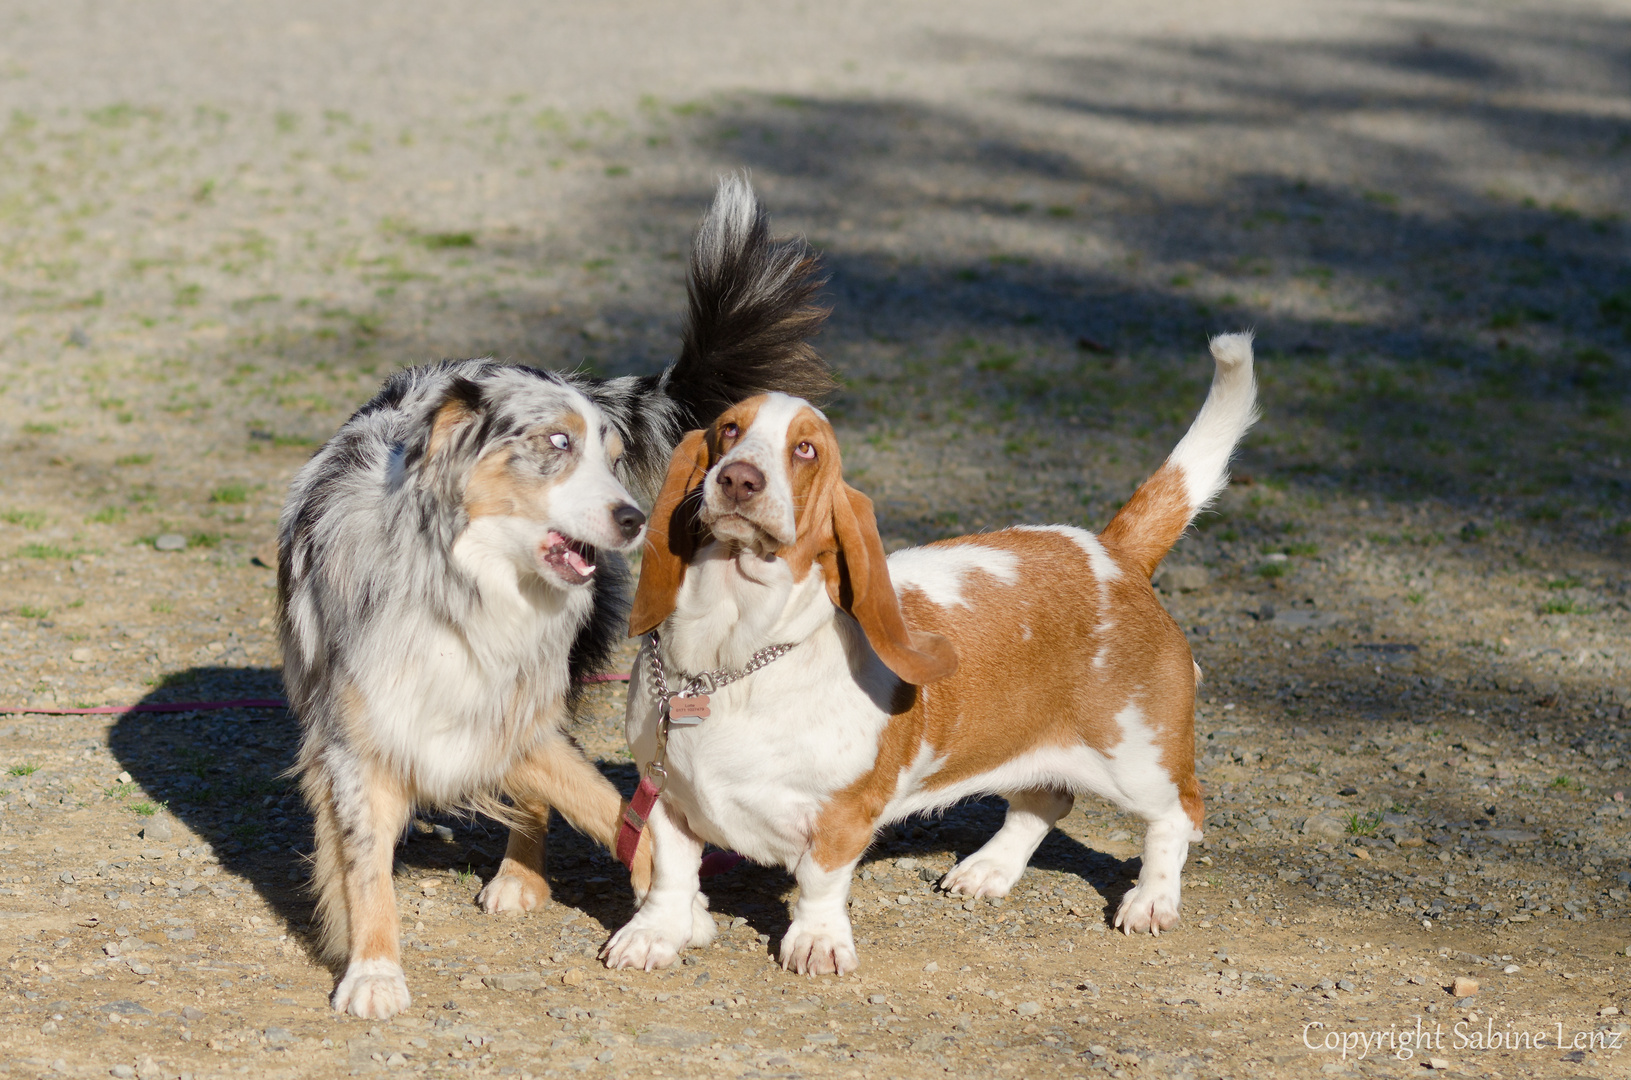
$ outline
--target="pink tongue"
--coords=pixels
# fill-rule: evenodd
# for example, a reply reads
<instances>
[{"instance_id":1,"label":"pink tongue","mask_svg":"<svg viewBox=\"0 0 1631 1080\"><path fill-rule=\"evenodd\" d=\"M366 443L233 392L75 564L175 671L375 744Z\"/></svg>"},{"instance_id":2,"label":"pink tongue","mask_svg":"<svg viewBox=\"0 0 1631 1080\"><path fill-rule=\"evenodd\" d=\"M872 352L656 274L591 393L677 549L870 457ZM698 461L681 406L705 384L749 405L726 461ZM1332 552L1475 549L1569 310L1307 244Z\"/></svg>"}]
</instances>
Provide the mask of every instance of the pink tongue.
<instances>
[{"instance_id":1,"label":"pink tongue","mask_svg":"<svg viewBox=\"0 0 1631 1080\"><path fill-rule=\"evenodd\" d=\"M569 547L565 549L563 558L567 565L580 575L586 577L594 572L595 567L587 562L576 550Z\"/></svg>"}]
</instances>

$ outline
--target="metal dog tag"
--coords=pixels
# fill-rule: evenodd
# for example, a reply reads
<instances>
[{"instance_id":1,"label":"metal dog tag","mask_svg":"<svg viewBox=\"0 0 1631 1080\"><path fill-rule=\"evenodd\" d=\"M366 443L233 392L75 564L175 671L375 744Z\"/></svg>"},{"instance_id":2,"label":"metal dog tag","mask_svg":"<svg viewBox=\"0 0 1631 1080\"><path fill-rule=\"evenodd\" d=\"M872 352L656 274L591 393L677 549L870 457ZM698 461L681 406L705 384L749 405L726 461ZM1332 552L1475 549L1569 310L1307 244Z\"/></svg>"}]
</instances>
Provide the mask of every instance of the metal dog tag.
<instances>
[{"instance_id":1,"label":"metal dog tag","mask_svg":"<svg viewBox=\"0 0 1631 1080\"><path fill-rule=\"evenodd\" d=\"M708 695L697 695L695 696L678 696L671 699L669 707L669 716L671 724L686 725L695 725L710 716Z\"/></svg>"}]
</instances>

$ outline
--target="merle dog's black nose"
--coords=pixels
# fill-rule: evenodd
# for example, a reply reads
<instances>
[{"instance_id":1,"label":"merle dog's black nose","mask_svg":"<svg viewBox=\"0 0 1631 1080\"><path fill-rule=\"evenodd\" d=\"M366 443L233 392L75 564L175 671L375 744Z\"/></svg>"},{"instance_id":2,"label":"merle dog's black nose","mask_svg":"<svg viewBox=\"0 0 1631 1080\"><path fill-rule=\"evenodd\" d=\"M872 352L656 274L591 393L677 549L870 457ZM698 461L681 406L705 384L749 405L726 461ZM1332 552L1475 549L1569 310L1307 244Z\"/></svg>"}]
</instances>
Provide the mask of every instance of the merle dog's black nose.
<instances>
[{"instance_id":1,"label":"merle dog's black nose","mask_svg":"<svg viewBox=\"0 0 1631 1080\"><path fill-rule=\"evenodd\" d=\"M647 520L645 516L635 505L623 504L612 509L612 517L625 539L631 539L637 535Z\"/></svg>"},{"instance_id":2,"label":"merle dog's black nose","mask_svg":"<svg viewBox=\"0 0 1631 1080\"><path fill-rule=\"evenodd\" d=\"M725 466L719 474L718 481L722 494L728 499L738 504L742 504L749 501L765 487L765 478L760 469L744 461L738 461Z\"/></svg>"}]
</instances>

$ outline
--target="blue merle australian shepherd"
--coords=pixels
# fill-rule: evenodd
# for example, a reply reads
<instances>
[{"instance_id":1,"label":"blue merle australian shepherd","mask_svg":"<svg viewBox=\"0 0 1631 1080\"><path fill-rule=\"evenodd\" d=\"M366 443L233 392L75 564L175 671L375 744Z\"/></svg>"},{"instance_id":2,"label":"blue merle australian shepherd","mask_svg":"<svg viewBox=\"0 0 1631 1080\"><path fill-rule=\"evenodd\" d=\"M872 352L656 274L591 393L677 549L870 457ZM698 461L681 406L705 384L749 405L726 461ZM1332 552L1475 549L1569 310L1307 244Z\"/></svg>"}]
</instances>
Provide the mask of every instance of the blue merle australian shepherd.
<instances>
[{"instance_id":1,"label":"blue merle australian shepherd","mask_svg":"<svg viewBox=\"0 0 1631 1080\"><path fill-rule=\"evenodd\" d=\"M593 840L611 846L624 804L565 732L583 679L606 663L626 624L626 570L621 555L642 544L646 519L635 503L660 485L674 443L740 399L773 390L812 398L831 390L828 368L805 341L827 315L811 301L821 284L815 259L802 241L772 241L763 210L744 179L727 178L698 229L690 262L689 307L680 357L659 375L601 380L479 360L445 362L398 372L339 431L294 478L280 521L279 598L285 681L304 733L297 769L315 821L314 880L323 950L339 975L331 1004L363 1018L389 1018L409 1005L392 880L393 849L416 806L463 807L493 812L512 825L503 865L477 898L488 913L531 909L547 899L543 839L552 807ZM649 852L642 852L633 872L637 894L649 886Z\"/></svg>"}]
</instances>

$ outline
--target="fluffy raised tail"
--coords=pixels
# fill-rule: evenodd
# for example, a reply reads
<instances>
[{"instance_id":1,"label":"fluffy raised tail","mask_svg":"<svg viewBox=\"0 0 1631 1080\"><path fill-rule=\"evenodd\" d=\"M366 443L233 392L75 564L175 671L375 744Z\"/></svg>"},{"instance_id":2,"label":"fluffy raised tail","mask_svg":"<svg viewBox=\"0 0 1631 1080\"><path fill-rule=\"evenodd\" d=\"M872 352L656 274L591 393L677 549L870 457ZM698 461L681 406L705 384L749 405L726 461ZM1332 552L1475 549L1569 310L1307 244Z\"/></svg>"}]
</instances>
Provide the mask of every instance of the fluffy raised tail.
<instances>
[{"instance_id":1,"label":"fluffy raised tail","mask_svg":"<svg viewBox=\"0 0 1631 1080\"><path fill-rule=\"evenodd\" d=\"M801 239L772 239L767 214L744 176L732 175L721 178L712 205L699 224L693 241L688 280L688 304L679 356L659 374L581 384L625 435L626 451L621 473L638 496L653 497L665 476L671 450L685 432L709 425L725 408L756 394L779 391L820 403L835 386L827 364L809 342L829 313L813 300L825 282L816 256Z\"/></svg>"},{"instance_id":2,"label":"fluffy raised tail","mask_svg":"<svg viewBox=\"0 0 1631 1080\"><path fill-rule=\"evenodd\" d=\"M1162 467L1140 486L1100 535L1102 541L1123 566L1148 578L1199 512L1227 485L1227 466L1237 444L1257 418L1251 333L1239 333L1215 336L1209 343L1216 367L1209 394L1193 424Z\"/></svg>"},{"instance_id":3,"label":"fluffy raised tail","mask_svg":"<svg viewBox=\"0 0 1631 1080\"><path fill-rule=\"evenodd\" d=\"M825 283L816 256L801 239L771 239L767 214L744 176L721 177L712 205L700 224L693 242L688 285L688 309L679 358L661 375L659 387L682 407L684 431L706 426L731 404L757 394L778 391L819 402L835 388L828 366L808 341L827 318L829 310L812 302L815 294Z\"/></svg>"}]
</instances>

